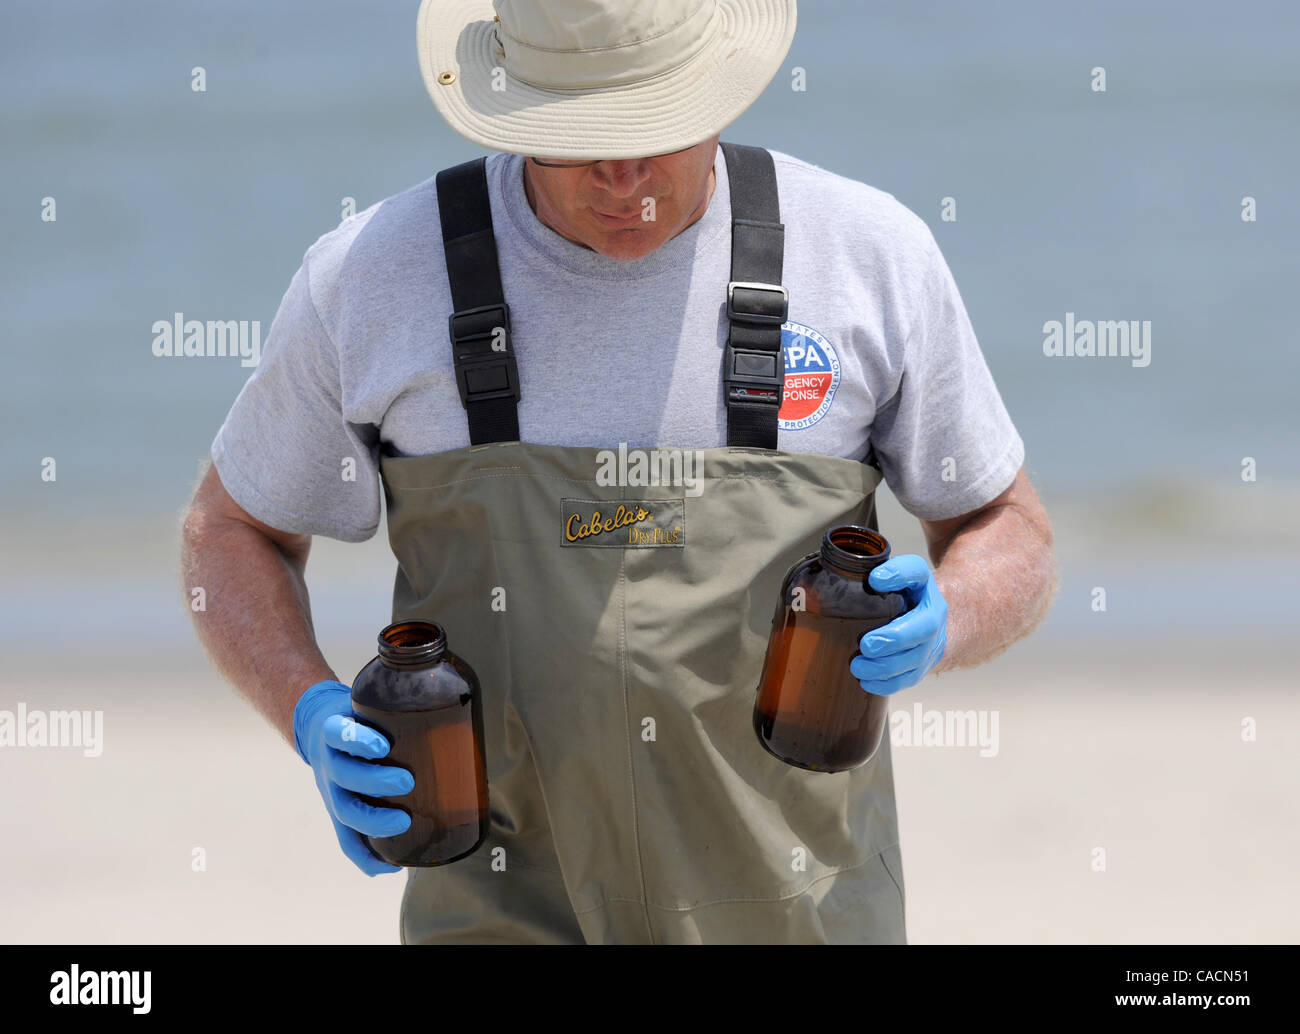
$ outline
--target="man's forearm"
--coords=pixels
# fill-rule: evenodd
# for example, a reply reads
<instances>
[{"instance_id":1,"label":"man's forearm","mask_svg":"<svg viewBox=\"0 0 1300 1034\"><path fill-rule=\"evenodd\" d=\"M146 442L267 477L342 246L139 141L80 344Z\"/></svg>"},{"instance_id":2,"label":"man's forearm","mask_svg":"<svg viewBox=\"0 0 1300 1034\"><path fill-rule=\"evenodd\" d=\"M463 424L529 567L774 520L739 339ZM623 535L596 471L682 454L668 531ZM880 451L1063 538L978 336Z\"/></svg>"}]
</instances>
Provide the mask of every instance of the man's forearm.
<instances>
[{"instance_id":1,"label":"man's forearm","mask_svg":"<svg viewBox=\"0 0 1300 1034\"><path fill-rule=\"evenodd\" d=\"M948 605L947 649L935 672L978 665L997 655L1033 630L1047 612L1059 583L1050 528L1041 520L1034 520L1018 505L1004 505L982 512L957 531L935 567L935 580Z\"/></svg>"},{"instance_id":2,"label":"man's forearm","mask_svg":"<svg viewBox=\"0 0 1300 1034\"><path fill-rule=\"evenodd\" d=\"M206 610L191 613L199 636L214 665L293 745L292 715L295 704L309 685L337 677L324 660L315 640L304 573L306 555L292 556L252 526L239 521L207 516L200 509L192 509L185 522L182 572L187 599L194 588L203 587Z\"/></svg>"}]
</instances>

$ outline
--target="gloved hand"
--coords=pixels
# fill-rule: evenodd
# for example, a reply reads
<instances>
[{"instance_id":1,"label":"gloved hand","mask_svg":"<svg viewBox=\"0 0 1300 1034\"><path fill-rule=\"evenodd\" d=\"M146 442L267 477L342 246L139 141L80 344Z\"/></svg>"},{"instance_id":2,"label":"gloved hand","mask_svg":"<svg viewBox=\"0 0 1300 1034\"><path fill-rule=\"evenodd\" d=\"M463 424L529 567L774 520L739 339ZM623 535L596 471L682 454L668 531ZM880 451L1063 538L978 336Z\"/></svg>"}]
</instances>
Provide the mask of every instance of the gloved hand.
<instances>
[{"instance_id":1,"label":"gloved hand","mask_svg":"<svg viewBox=\"0 0 1300 1034\"><path fill-rule=\"evenodd\" d=\"M918 683L941 659L946 648L947 605L936 583L930 565L920 555L904 554L892 558L869 572L869 584L877 591L902 593L910 608L889 623L864 635L860 642L860 653L850 661L850 671L865 691L881 695L889 695Z\"/></svg>"},{"instance_id":2,"label":"gloved hand","mask_svg":"<svg viewBox=\"0 0 1300 1034\"><path fill-rule=\"evenodd\" d=\"M329 812L342 852L368 875L403 871L376 856L359 834L378 837L397 835L409 829L412 820L404 810L374 807L358 799L357 792L376 798L410 793L415 779L407 769L392 765L378 765L367 759L385 758L391 746L380 732L353 720L350 688L336 681L323 681L308 688L294 707L293 722L295 748L314 771L316 784Z\"/></svg>"}]
</instances>

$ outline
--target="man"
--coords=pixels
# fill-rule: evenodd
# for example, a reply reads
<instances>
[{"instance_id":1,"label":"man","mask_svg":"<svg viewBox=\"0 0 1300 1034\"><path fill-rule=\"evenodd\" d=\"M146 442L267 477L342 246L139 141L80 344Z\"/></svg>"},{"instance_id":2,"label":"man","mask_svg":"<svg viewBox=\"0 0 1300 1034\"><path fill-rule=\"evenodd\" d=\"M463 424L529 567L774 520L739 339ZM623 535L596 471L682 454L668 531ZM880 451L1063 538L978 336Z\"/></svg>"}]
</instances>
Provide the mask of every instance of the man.
<instances>
[{"instance_id":1,"label":"man","mask_svg":"<svg viewBox=\"0 0 1300 1034\"><path fill-rule=\"evenodd\" d=\"M770 619L785 569L840 523L875 525L874 490L882 477L924 526L935 570L919 556L896 556L869 576L873 589L903 593L911 609L866 640L846 675L867 692L891 695L935 671L980 663L1026 633L1045 611L1053 580L1050 525L1022 469L1024 449L990 377L952 278L926 225L889 195L778 153L718 140L779 69L795 29L795 0L497 0L496 4L424 0L419 25L420 64L434 103L457 131L499 154L445 172L348 220L310 247L273 323L262 362L230 410L185 525L185 577L210 591L198 632L219 666L310 764L344 851L365 873L392 871L360 838L404 831L408 814L357 800L409 793L411 773L382 761L390 744L352 719L348 693L315 645L303 573L312 534L359 542L377 531L382 480L397 571L392 620L435 620L482 681L492 830L478 852L446 866L409 870L401 917L402 942L904 942L904 897L888 735L868 764L832 774L787 766L761 749L751 719ZM596 519L623 503L646 515L636 537ZM651 480L632 471L662 453L678 461Z\"/></svg>"}]
</instances>

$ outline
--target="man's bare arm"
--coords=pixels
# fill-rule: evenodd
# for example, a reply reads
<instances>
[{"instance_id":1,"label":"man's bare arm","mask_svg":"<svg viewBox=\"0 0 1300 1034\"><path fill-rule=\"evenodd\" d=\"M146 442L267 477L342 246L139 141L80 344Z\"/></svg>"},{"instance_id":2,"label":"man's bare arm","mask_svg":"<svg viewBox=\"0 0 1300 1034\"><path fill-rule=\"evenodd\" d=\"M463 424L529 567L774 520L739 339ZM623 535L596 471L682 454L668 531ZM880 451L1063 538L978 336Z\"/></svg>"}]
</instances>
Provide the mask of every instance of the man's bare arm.
<instances>
[{"instance_id":1,"label":"man's bare arm","mask_svg":"<svg viewBox=\"0 0 1300 1034\"><path fill-rule=\"evenodd\" d=\"M195 586L205 589L205 611L191 613L200 639L219 672L293 744L292 714L295 705L305 689L322 680L336 679L316 645L304 575L311 537L282 532L253 518L228 495L213 465L202 480L185 515L182 532L182 576L187 599Z\"/></svg>"},{"instance_id":2,"label":"man's bare arm","mask_svg":"<svg viewBox=\"0 0 1300 1034\"><path fill-rule=\"evenodd\" d=\"M943 521L923 521L936 581L949 607L946 652L934 672L978 665L995 656L1034 629L1047 612L1060 581L1052 548L1054 535L1047 515L1022 467L1008 489L981 509Z\"/></svg>"}]
</instances>

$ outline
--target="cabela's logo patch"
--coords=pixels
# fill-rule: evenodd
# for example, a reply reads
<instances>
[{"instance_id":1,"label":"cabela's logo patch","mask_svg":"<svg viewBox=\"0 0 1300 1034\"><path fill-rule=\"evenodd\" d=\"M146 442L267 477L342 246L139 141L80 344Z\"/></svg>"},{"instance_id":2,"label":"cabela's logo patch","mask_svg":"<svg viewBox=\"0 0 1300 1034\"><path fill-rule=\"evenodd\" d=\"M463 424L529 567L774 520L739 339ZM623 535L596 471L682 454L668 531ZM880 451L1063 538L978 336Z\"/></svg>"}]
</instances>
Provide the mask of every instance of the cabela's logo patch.
<instances>
[{"instance_id":1,"label":"cabela's logo patch","mask_svg":"<svg viewBox=\"0 0 1300 1034\"><path fill-rule=\"evenodd\" d=\"M795 430L809 427L818 422L829 410L841 378L840 362L834 346L818 332L804 325L788 321L782 327L782 346L784 351L785 367L783 398L778 414L778 426L784 430Z\"/></svg>"},{"instance_id":2,"label":"cabela's logo patch","mask_svg":"<svg viewBox=\"0 0 1300 1034\"><path fill-rule=\"evenodd\" d=\"M589 500L564 498L562 502L561 527L561 545L569 546L624 548L684 546L685 498L646 500Z\"/></svg>"}]
</instances>

